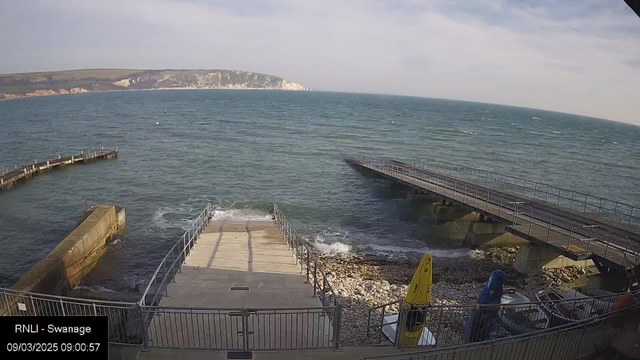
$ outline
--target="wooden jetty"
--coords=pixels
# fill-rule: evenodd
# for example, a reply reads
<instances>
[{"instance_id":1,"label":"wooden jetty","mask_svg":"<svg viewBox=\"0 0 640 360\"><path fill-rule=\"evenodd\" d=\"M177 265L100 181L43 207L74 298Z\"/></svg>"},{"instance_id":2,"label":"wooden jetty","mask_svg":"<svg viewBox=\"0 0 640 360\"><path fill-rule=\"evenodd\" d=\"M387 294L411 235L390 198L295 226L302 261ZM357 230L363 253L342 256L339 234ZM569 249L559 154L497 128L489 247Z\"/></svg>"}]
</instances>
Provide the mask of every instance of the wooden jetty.
<instances>
[{"instance_id":1,"label":"wooden jetty","mask_svg":"<svg viewBox=\"0 0 640 360\"><path fill-rule=\"evenodd\" d=\"M118 152L117 147L113 150L101 148L99 149L90 149L81 151L79 155L73 155L64 157L60 155L55 159L48 160L40 162L36 161L32 164L23 165L22 167L15 166L13 170L7 171L3 170L0 177L0 190L11 188L20 180L30 178L43 172L56 168L79 163L85 163L100 159L108 159L117 158Z\"/></svg>"}]
</instances>

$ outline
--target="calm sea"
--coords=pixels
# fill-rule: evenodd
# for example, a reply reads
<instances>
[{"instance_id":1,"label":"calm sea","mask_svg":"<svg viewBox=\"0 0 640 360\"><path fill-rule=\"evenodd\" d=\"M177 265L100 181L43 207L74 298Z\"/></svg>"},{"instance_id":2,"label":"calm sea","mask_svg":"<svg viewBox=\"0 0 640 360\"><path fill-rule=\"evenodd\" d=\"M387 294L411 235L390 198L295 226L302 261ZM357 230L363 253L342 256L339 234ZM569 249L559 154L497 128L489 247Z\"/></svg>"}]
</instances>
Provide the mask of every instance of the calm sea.
<instances>
[{"instance_id":1,"label":"calm sea","mask_svg":"<svg viewBox=\"0 0 640 360\"><path fill-rule=\"evenodd\" d=\"M263 219L274 201L278 203L296 227L323 249L389 253L438 249L442 255L464 253L455 244L435 236L429 213L419 204L411 203L386 183L351 169L342 159L342 154L366 154L405 158L420 156L516 175L640 205L640 127L591 118L532 109L435 99L344 93L213 90L184 90L96 93L0 101L0 168L54 157L55 153L71 154L100 143L106 147L119 147L119 159L69 167L35 178L0 194L0 286L9 286L57 244L72 229L82 212L83 204L114 203L126 207L128 231L124 240L111 244L94 277L85 285L115 290L132 289L146 281L162 257L192 219L210 201L220 208L215 217Z\"/></svg>"}]
</instances>

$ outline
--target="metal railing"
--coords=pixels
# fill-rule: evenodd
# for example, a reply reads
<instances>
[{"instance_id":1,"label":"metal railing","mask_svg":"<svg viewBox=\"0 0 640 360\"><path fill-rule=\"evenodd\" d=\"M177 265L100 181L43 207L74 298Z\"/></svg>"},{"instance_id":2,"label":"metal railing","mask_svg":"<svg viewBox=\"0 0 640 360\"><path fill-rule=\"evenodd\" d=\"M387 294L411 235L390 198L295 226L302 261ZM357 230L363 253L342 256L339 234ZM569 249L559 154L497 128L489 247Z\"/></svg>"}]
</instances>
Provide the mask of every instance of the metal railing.
<instances>
[{"instance_id":1,"label":"metal railing","mask_svg":"<svg viewBox=\"0 0 640 360\"><path fill-rule=\"evenodd\" d=\"M213 350L249 351L263 350L339 349L340 339L340 326L333 326L332 319L340 319L341 306L326 306L317 308L239 309L220 309L169 307L143 307L148 322L149 334L148 348L208 349ZM329 312L333 316L327 316Z\"/></svg>"},{"instance_id":2,"label":"metal railing","mask_svg":"<svg viewBox=\"0 0 640 360\"><path fill-rule=\"evenodd\" d=\"M208 349L238 351L270 350L329 349L338 350L340 346L342 308L312 250L295 231L275 204L274 218L302 268L306 264L308 282L313 280L314 296L318 296L322 303L322 307L296 308L228 308L166 307L158 306L161 298L168 293L168 283L174 279L185 259L208 223L213 210L212 204L208 204L182 236L167 253L156 270L138 303L110 302L22 292L0 288L0 315L40 316L44 315L67 316L77 315L90 316L105 316L109 317L110 342L118 344L134 344L146 348Z\"/></svg>"},{"instance_id":3,"label":"metal railing","mask_svg":"<svg viewBox=\"0 0 640 360\"><path fill-rule=\"evenodd\" d=\"M441 305L405 307L402 300L386 304L370 309L367 318L367 336L374 341L381 343L385 341L393 342L396 347L403 348L406 341L418 343L418 337L422 338L421 345L440 347L484 341L493 338L509 337L516 334L533 332L547 329L549 330L582 320L586 320L611 312L614 303L625 293L614 294L594 297L575 297L564 300L494 305ZM427 332L415 333L407 332L407 328L411 328L412 324L407 324L408 321L418 321L423 323ZM396 326L395 338L391 339L384 333L392 325ZM384 316L395 314L397 319L392 321Z\"/></svg>"},{"instance_id":4,"label":"metal railing","mask_svg":"<svg viewBox=\"0 0 640 360\"><path fill-rule=\"evenodd\" d=\"M141 306L137 303L103 301L23 292L0 288L0 316L107 316L109 325L109 342L115 344L137 345L144 349L155 348L227 350L235 351L317 349L329 349L338 350L340 346L340 326L333 326L340 323L342 306L326 306L314 308L232 308L225 309L184 307Z\"/></svg>"},{"instance_id":5,"label":"metal railing","mask_svg":"<svg viewBox=\"0 0 640 360\"><path fill-rule=\"evenodd\" d=\"M416 167L406 166L395 161L365 156L347 158L353 161L366 165L394 177L465 204L482 213L492 214L503 219L509 219L511 227L542 242L548 243L554 243L556 247L563 247L565 251L588 257L589 252L608 259L612 258L614 263L631 266L638 264L638 255L637 246L628 237L613 232L606 226L595 225L588 219L581 219L586 222L579 222L569 216L559 216L548 211L528 204L520 198L515 197L508 193L474 184L452 177L421 171ZM572 243L581 245L576 248L569 247Z\"/></svg>"},{"instance_id":6,"label":"metal railing","mask_svg":"<svg viewBox=\"0 0 640 360\"><path fill-rule=\"evenodd\" d=\"M153 306L158 305L163 296L168 295L168 283L174 279L177 273L181 272L181 267L183 263L208 223L214 207L209 203L193 222L189 228L171 248L158 266L151 278L139 302L141 306L149 305ZM151 295L150 301L146 298Z\"/></svg>"},{"instance_id":7,"label":"metal railing","mask_svg":"<svg viewBox=\"0 0 640 360\"><path fill-rule=\"evenodd\" d=\"M497 339L424 351L369 357L363 359L428 360L445 360L466 359L483 360L506 359L521 359L525 360L544 359L571 360L579 359L596 352L609 345L612 338L626 331L637 331L640 315L640 305L635 305L585 320L560 326L556 328L528 333L501 339Z\"/></svg>"},{"instance_id":8,"label":"metal railing","mask_svg":"<svg viewBox=\"0 0 640 360\"><path fill-rule=\"evenodd\" d=\"M275 221L287 242L289 246L295 254L297 263L299 262L302 271L306 271L306 283L313 282L313 296L318 296L324 306L339 306L339 301L322 267L318 264L318 260L313 250L310 246L296 231L292 226L276 204L274 204L273 211Z\"/></svg>"},{"instance_id":9,"label":"metal railing","mask_svg":"<svg viewBox=\"0 0 640 360\"><path fill-rule=\"evenodd\" d=\"M142 345L144 341L141 325L143 320L142 309L138 304L121 302L93 300L51 295L40 294L24 292L7 289L0 289L0 316L108 316L109 330L109 342L115 344Z\"/></svg>"},{"instance_id":10,"label":"metal railing","mask_svg":"<svg viewBox=\"0 0 640 360\"><path fill-rule=\"evenodd\" d=\"M547 184L540 182L465 166L434 160L415 157L411 161L412 165L431 171L439 172L451 176L467 179L471 181L518 194L551 203L583 213L595 215L597 218L629 225L640 225L640 211L636 206L613 200Z\"/></svg>"}]
</instances>

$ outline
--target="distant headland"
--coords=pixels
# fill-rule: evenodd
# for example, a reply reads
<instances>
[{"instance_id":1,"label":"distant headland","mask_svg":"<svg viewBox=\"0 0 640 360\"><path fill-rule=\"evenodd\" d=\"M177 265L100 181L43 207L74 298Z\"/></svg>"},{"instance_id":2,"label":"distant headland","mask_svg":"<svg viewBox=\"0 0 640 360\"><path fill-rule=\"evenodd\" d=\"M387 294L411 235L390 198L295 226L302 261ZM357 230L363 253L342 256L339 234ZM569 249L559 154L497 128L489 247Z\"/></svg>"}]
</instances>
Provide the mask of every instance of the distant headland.
<instances>
[{"instance_id":1,"label":"distant headland","mask_svg":"<svg viewBox=\"0 0 640 360\"><path fill-rule=\"evenodd\" d=\"M62 71L8 74L0 75L0 99L8 99L26 97L104 91L130 90L167 89L267 89L290 90L311 90L304 86L276 76L246 71L232 70L175 69L155 70L123 69L83 69Z\"/></svg>"}]
</instances>

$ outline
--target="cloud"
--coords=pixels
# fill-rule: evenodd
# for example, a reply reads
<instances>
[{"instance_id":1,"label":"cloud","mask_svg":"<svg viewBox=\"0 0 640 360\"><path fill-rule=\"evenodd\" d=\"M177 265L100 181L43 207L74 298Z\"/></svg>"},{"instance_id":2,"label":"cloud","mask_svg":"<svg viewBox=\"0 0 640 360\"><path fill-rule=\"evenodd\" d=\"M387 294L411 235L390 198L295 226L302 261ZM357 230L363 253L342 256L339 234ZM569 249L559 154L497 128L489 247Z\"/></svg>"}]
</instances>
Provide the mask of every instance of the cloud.
<instances>
[{"instance_id":1,"label":"cloud","mask_svg":"<svg viewBox=\"0 0 640 360\"><path fill-rule=\"evenodd\" d=\"M188 1L175 0L103 1L69 0L65 1L0 2L0 47L12 50L0 58L0 72L12 72L95 67L148 68L220 68L243 69L283 76L316 89L399 94L483 101L563 111L638 123L636 101L631 94L638 94L640 69L634 59L640 59L640 20L622 1L592 0L582 2L473 0L464 2L408 0L299 1L295 0L245 1L202 0Z\"/></svg>"}]
</instances>

